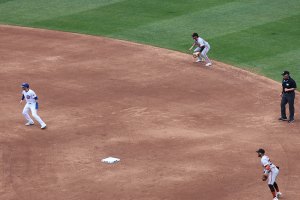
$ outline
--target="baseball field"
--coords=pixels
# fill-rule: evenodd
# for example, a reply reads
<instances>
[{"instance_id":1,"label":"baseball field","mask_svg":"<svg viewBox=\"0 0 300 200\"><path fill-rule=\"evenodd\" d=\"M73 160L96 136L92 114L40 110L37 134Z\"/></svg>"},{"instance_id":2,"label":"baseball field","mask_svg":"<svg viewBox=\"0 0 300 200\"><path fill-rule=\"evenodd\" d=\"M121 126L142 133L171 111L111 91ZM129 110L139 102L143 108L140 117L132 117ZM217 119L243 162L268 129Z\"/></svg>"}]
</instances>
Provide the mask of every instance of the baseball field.
<instances>
[{"instance_id":1,"label":"baseball field","mask_svg":"<svg viewBox=\"0 0 300 200\"><path fill-rule=\"evenodd\" d=\"M272 199L267 183L261 181L262 167L255 151L263 147L274 163L280 166L278 183L286 200L300 199L298 190L300 183L300 141L298 109L300 102L296 97L296 120L292 124L277 121L280 112L281 72L288 69L296 81L300 81L300 2L295 0L252 0L214 0L210 1L194 0L85 0L51 0L0 0L0 83L3 88L0 111L0 200L162 200L235 200ZM47 129L41 130L37 124L28 127L22 114L23 105L19 105L22 82L29 82L31 88L38 94L40 103L39 114L47 124ZM197 32L210 43L211 49L208 54L213 60L213 66L209 68L194 61L188 50L192 43L191 32ZM120 158L120 162L112 165L101 163L101 159L109 156Z\"/></svg>"}]
</instances>

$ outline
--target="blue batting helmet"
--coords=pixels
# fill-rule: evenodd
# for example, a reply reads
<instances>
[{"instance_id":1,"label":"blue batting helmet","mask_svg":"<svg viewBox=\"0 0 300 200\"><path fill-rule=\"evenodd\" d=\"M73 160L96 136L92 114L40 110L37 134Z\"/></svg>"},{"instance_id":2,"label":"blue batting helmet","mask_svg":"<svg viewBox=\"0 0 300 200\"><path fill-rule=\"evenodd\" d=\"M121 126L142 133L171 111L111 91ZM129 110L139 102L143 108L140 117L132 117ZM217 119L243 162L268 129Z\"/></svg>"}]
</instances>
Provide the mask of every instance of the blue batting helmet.
<instances>
[{"instance_id":1,"label":"blue batting helmet","mask_svg":"<svg viewBox=\"0 0 300 200\"><path fill-rule=\"evenodd\" d=\"M29 84L27 83L22 83L22 85L20 85L24 88L29 88Z\"/></svg>"}]
</instances>

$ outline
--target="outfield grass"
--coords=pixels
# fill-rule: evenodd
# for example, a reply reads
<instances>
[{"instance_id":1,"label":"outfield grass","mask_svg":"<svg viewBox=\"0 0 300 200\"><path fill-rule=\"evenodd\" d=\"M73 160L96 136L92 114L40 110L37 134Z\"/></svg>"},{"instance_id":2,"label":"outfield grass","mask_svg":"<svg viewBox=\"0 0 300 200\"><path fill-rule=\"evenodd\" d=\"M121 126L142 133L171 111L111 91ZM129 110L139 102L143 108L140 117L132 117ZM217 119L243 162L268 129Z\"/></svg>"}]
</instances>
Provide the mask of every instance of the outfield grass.
<instances>
[{"instance_id":1,"label":"outfield grass","mask_svg":"<svg viewBox=\"0 0 300 200\"><path fill-rule=\"evenodd\" d=\"M296 80L300 80L300 39L300 0L211 0L153 0L149 1L143 0L53 0L0 0L0 24L11 24L61 30L96 35L100 35L143 43L185 52L190 47L192 40L190 36L193 31L199 32L210 43L212 48L209 54L214 59L262 74L275 80L281 80L280 73L284 70L290 70Z\"/></svg>"}]
</instances>

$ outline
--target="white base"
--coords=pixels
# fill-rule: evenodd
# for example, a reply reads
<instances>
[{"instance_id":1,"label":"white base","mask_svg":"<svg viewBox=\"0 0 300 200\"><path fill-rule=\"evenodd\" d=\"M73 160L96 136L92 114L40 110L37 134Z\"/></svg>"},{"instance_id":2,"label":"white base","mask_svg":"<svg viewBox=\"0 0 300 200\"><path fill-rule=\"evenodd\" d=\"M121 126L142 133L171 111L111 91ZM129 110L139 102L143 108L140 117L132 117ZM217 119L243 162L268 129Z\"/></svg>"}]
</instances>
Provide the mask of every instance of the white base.
<instances>
[{"instance_id":1,"label":"white base","mask_svg":"<svg viewBox=\"0 0 300 200\"><path fill-rule=\"evenodd\" d=\"M108 163L108 164L112 164L120 161L120 159L119 158L109 157L108 158L102 159L101 162Z\"/></svg>"}]
</instances>

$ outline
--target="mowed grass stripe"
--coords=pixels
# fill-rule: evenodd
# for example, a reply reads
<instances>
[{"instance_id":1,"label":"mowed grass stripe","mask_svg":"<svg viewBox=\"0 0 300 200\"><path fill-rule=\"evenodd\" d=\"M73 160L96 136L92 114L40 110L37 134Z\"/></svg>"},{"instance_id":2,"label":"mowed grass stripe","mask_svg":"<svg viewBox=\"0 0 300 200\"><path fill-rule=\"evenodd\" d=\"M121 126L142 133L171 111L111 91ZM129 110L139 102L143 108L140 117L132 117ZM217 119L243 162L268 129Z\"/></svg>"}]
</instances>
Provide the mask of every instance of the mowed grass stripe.
<instances>
[{"instance_id":1,"label":"mowed grass stripe","mask_svg":"<svg viewBox=\"0 0 300 200\"><path fill-rule=\"evenodd\" d=\"M275 57L290 51L299 50L300 46L300 42L299 38L300 32L300 19L299 21L300 14L295 16L289 17L284 19L247 29L242 31L211 39L211 44L218 44L218 48L215 48L212 54L216 57L229 63L239 63L240 66L245 66L249 68L254 67L263 67L264 65L261 60L271 57ZM297 62L298 56L293 54L294 55L282 60L279 62L270 60L269 66L278 66L277 70L281 71L290 67L297 66L299 67L299 62ZM296 72L297 78L300 78L300 73ZM277 79L275 76L270 78Z\"/></svg>"},{"instance_id":2,"label":"mowed grass stripe","mask_svg":"<svg viewBox=\"0 0 300 200\"><path fill-rule=\"evenodd\" d=\"M299 5L298 0L289 1L289 4L280 0L276 0L271 2L265 0L263 6L261 0L246 2L230 2L212 7L199 11L190 12L182 16L178 16L170 19L160 20L143 26L139 26L133 29L126 29L119 32L115 32L109 35L110 37L114 37L131 40L139 42L181 51L186 53L187 47L191 42L190 34L194 31L200 32L203 37L209 41L212 38L219 36L225 35L247 29L254 26L261 25L294 15L298 13L297 5ZM286 9L282 9L284 6Z\"/></svg>"},{"instance_id":3,"label":"mowed grass stripe","mask_svg":"<svg viewBox=\"0 0 300 200\"><path fill-rule=\"evenodd\" d=\"M234 0L223 0L219 2L213 1L203 4L203 6L197 6L200 0L163 0L165 1L157 0L146 1L136 0L127 0L115 4L109 5L67 16L60 17L42 21L31 23L32 26L45 27L56 29L72 31L97 35L104 35L108 36L117 32L121 32L125 30L130 30L135 28L141 26L166 19L171 19L175 17L181 16L191 12L200 11L213 6L223 3L231 2ZM139 35L138 31L134 34ZM205 2L201 0L200 2Z\"/></svg>"},{"instance_id":4,"label":"mowed grass stripe","mask_svg":"<svg viewBox=\"0 0 300 200\"><path fill-rule=\"evenodd\" d=\"M12 0L0 0L0 4L7 3L5 2L14 1Z\"/></svg>"},{"instance_id":5,"label":"mowed grass stripe","mask_svg":"<svg viewBox=\"0 0 300 200\"><path fill-rule=\"evenodd\" d=\"M278 54L274 56L251 62L250 62L243 64L241 64L257 71L258 70L261 74L265 74L266 76L271 77L275 80L280 81L281 77L278 72L278 69L281 69L281 71L288 70L292 73L292 77L297 79L298 81L298 85L300 85L299 79L300 69L299 65L300 61L300 47L299 49L287 52L283 50L282 53ZM259 68L258 68L258 64L256 63L259 63Z\"/></svg>"},{"instance_id":6,"label":"mowed grass stripe","mask_svg":"<svg viewBox=\"0 0 300 200\"><path fill-rule=\"evenodd\" d=\"M5 23L23 25L28 25L33 22L55 18L59 16L63 16L72 14L95 8L112 4L117 3L125 0L64 0L0 0L0 22Z\"/></svg>"}]
</instances>

